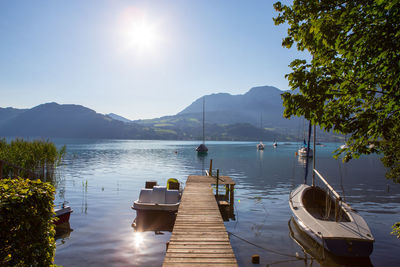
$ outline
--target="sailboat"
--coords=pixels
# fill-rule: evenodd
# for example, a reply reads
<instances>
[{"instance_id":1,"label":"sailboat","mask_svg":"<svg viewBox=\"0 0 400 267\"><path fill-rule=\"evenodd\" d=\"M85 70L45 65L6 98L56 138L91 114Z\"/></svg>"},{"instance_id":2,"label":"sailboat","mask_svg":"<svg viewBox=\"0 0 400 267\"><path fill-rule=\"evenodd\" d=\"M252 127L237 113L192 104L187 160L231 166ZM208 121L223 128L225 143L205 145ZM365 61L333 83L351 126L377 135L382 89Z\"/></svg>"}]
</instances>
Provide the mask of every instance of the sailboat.
<instances>
[{"instance_id":1,"label":"sailboat","mask_svg":"<svg viewBox=\"0 0 400 267\"><path fill-rule=\"evenodd\" d=\"M264 150L265 146L262 142L261 140L259 144L257 144L257 149L260 150Z\"/></svg>"},{"instance_id":2,"label":"sailboat","mask_svg":"<svg viewBox=\"0 0 400 267\"><path fill-rule=\"evenodd\" d=\"M264 150L265 146L262 142L261 140L259 144L257 144L257 150ZM260 126L261 132L263 128L262 127L262 113L260 116Z\"/></svg>"},{"instance_id":3,"label":"sailboat","mask_svg":"<svg viewBox=\"0 0 400 267\"><path fill-rule=\"evenodd\" d=\"M310 148L309 143L310 145L310 140L308 140L308 145L304 138L303 144L297 152L297 153L299 157L313 157L313 150Z\"/></svg>"},{"instance_id":4,"label":"sailboat","mask_svg":"<svg viewBox=\"0 0 400 267\"><path fill-rule=\"evenodd\" d=\"M276 148L278 145L275 139L274 139L273 143L273 147Z\"/></svg>"},{"instance_id":5,"label":"sailboat","mask_svg":"<svg viewBox=\"0 0 400 267\"><path fill-rule=\"evenodd\" d=\"M203 97L203 121L202 126L203 124L203 140L202 144L199 145L196 149L196 150L198 153L199 154L206 154L208 151L208 149L205 144L205 97Z\"/></svg>"},{"instance_id":6,"label":"sailboat","mask_svg":"<svg viewBox=\"0 0 400 267\"><path fill-rule=\"evenodd\" d=\"M290 207L293 213L293 217L297 225L308 235L327 250L332 253L338 256L349 257L367 257L372 253L374 238L365 220L348 204L341 197L329 184L315 168L315 154L314 156L314 163L312 185L301 184L290 193L289 202ZM326 190L315 185L315 176L317 176L327 188ZM314 127L314 155L315 153L315 125ZM305 177L307 177L308 164L306 162L306 172ZM309 129L309 140L311 133L311 123Z\"/></svg>"},{"instance_id":7,"label":"sailboat","mask_svg":"<svg viewBox=\"0 0 400 267\"><path fill-rule=\"evenodd\" d=\"M304 137L303 144L298 150L296 153L299 157L313 157L313 153L312 148L311 150L309 143L310 145L310 135L308 138L308 145L305 139L305 120L304 122L304 129L303 127L304 133ZM309 131L311 129L310 127Z\"/></svg>"}]
</instances>

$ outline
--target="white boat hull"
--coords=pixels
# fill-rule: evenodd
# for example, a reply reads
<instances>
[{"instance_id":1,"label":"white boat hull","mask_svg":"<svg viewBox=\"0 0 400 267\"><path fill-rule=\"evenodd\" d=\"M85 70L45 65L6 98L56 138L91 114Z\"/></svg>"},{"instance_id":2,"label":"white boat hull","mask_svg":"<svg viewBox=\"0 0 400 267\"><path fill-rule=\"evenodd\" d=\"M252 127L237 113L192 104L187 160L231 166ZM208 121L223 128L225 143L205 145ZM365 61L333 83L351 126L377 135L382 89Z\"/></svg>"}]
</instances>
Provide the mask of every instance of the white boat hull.
<instances>
[{"instance_id":1,"label":"white boat hull","mask_svg":"<svg viewBox=\"0 0 400 267\"><path fill-rule=\"evenodd\" d=\"M336 255L346 257L368 257L372 252L374 239L368 226L362 217L349 206L345 203L341 203L344 213L343 217L347 218L337 222L328 219L318 218L310 213L306 206L308 204L303 201L304 195L307 191L314 190L317 188L303 184L301 185L291 192L289 204L294 216L295 221L301 230L303 231L319 244L329 251Z\"/></svg>"},{"instance_id":2,"label":"white boat hull","mask_svg":"<svg viewBox=\"0 0 400 267\"><path fill-rule=\"evenodd\" d=\"M180 199L181 198L179 190L169 190L164 186L155 186L152 188L142 188L138 200L134 201L132 208L139 212L146 212L150 211L159 212L175 212L179 209Z\"/></svg>"},{"instance_id":3,"label":"white boat hull","mask_svg":"<svg viewBox=\"0 0 400 267\"><path fill-rule=\"evenodd\" d=\"M307 157L307 148L305 147L303 147L299 149L298 152L298 156L301 157ZM313 151L311 148L308 154L308 157L311 158L313 157Z\"/></svg>"}]
</instances>

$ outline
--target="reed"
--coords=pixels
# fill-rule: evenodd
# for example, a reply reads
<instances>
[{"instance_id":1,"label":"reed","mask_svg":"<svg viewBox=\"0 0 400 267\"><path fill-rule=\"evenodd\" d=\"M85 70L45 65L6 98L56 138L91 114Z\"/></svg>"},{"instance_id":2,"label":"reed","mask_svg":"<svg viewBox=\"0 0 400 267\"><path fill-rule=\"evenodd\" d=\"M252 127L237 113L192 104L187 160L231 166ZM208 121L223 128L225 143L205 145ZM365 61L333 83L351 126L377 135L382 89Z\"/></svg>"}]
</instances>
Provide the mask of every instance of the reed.
<instances>
[{"instance_id":1,"label":"reed","mask_svg":"<svg viewBox=\"0 0 400 267\"><path fill-rule=\"evenodd\" d=\"M0 141L0 178L11 177L20 177L34 179L40 179L45 180L53 177L56 168L61 162L66 152L66 148L64 145L60 150L51 142L47 140L41 140L27 141L20 138L15 139L8 143L4 137Z\"/></svg>"}]
</instances>

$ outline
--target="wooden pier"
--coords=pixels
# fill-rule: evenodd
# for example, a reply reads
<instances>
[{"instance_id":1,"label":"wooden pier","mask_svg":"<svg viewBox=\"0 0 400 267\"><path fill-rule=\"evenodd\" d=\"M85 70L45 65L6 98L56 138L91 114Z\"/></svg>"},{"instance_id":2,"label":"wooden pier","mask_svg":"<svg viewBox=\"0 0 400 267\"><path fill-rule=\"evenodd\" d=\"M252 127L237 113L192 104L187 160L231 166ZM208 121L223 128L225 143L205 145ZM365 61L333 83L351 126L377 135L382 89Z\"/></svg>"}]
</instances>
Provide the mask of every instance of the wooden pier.
<instances>
[{"instance_id":1,"label":"wooden pier","mask_svg":"<svg viewBox=\"0 0 400 267\"><path fill-rule=\"evenodd\" d=\"M167 251L164 261L163 266L178 266L187 265L196 266L200 265L219 266L238 266L220 212L216 199L213 193L212 185L217 183L215 177L207 176L189 176L187 180L170 240L168 244ZM218 183L228 186L230 195L230 201L233 207L233 198L234 182L230 177L222 176Z\"/></svg>"}]
</instances>

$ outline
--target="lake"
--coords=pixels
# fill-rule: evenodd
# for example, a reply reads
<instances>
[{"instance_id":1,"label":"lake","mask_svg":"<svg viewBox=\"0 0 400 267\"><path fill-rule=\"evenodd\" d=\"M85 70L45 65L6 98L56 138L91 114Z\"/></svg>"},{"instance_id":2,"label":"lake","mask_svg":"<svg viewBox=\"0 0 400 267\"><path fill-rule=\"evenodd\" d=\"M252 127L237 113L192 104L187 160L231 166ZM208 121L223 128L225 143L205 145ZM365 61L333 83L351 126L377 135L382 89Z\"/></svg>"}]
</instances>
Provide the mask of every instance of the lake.
<instances>
[{"instance_id":1,"label":"lake","mask_svg":"<svg viewBox=\"0 0 400 267\"><path fill-rule=\"evenodd\" d=\"M67 156L57 175L55 205L67 200L74 211L70 219L70 228L57 232L55 264L66 266L161 266L171 233L166 231L137 232L131 225L137 214L131 208L146 180L155 180L163 186L169 178L174 177L184 183L188 175L203 175L212 158L214 169L220 169L220 174L232 177L235 181L235 219L224 223L229 233L233 250L240 266L251 266L251 255L256 254L260 255L262 265L291 266L320 266L341 266L343 260L327 255L324 260L305 258L302 246L312 255L313 251L320 255L322 251L300 239L290 222L291 214L288 202L289 192L304 181L305 162L295 156L299 143L279 143L276 149L268 142L264 151L256 151L256 142L206 142L210 152L204 157L198 157L194 149L200 142L184 141L92 140L70 139L54 139L55 144L67 146ZM378 266L396 266L400 261L400 240L390 234L393 223L400 220L400 186L385 178L385 169L376 155L366 156L345 164L332 158L332 151L342 144L330 143L317 147L316 167L320 172L354 209L358 210L367 222L375 238L374 250L366 264ZM311 183L311 170L307 179Z\"/></svg>"}]
</instances>

